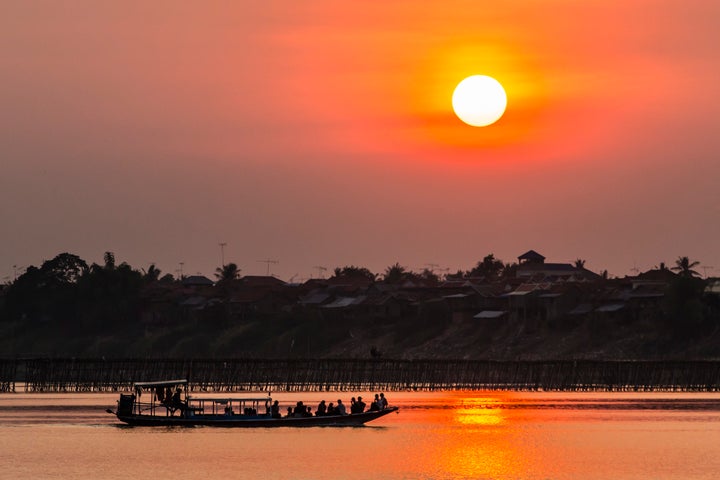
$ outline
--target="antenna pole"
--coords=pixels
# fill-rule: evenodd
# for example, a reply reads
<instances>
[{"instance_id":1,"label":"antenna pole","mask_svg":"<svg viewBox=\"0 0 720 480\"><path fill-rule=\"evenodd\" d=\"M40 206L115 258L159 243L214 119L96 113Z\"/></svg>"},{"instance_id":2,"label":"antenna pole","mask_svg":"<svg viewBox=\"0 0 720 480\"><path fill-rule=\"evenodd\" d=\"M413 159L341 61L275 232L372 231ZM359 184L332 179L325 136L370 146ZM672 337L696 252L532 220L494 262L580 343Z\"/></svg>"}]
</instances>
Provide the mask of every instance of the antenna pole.
<instances>
[{"instance_id":1,"label":"antenna pole","mask_svg":"<svg viewBox=\"0 0 720 480\"><path fill-rule=\"evenodd\" d=\"M270 265L273 264L279 264L279 261L277 260L267 259L265 260L258 260L258 262L263 263L265 263L267 266L267 270L266 275L269 276L270 276Z\"/></svg>"},{"instance_id":2,"label":"antenna pole","mask_svg":"<svg viewBox=\"0 0 720 480\"><path fill-rule=\"evenodd\" d=\"M220 242L219 244L220 248L221 258L221 267L223 267L225 266L224 257L224 247L228 244L225 242Z\"/></svg>"}]
</instances>

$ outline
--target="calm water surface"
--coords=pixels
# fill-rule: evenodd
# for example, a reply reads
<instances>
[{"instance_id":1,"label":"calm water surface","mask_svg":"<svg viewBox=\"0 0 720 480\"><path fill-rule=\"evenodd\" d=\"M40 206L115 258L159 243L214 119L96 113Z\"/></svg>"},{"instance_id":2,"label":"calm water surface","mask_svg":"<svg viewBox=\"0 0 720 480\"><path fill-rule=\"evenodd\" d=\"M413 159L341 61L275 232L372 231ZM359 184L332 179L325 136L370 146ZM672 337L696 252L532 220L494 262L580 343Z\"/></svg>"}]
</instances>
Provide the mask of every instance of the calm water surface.
<instances>
[{"instance_id":1,"label":"calm water surface","mask_svg":"<svg viewBox=\"0 0 720 480\"><path fill-rule=\"evenodd\" d=\"M390 403L401 407L401 411L360 428L253 429L125 427L103 411L115 405L116 395L96 394L0 394L0 478L125 479L143 478L186 479L414 479L720 479L720 394L599 394L475 392L413 393L388 393ZM314 406L319 400L350 402L347 393L274 394L279 401L301 400Z\"/></svg>"}]
</instances>

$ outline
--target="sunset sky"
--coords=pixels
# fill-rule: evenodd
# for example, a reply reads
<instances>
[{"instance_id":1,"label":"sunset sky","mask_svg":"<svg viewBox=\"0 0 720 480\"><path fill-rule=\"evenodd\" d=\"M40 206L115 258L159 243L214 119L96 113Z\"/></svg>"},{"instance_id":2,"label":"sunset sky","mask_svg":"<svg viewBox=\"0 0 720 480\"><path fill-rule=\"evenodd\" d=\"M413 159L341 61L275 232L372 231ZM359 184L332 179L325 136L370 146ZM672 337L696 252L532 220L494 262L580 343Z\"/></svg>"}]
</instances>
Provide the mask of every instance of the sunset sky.
<instances>
[{"instance_id":1,"label":"sunset sky","mask_svg":"<svg viewBox=\"0 0 720 480\"><path fill-rule=\"evenodd\" d=\"M236 262L244 275L265 274L263 259L279 260L270 271L285 280L318 276L317 266L362 265L378 273L395 262L418 271L433 263L451 270L468 269L489 252L508 262L532 248L556 263L584 259L588 268L621 276L685 256L700 261L708 275L720 275L720 57L717 52L720 4L717 0L673 1L609 0L401 1L363 2L266 0L262 2L173 0L99 2L95 0L8 0L0 17L0 144L3 164L0 176L0 283L13 279L14 267L34 266L66 250L94 263L107 251L138 268L154 263L165 272L209 275L221 264L219 242L225 242L225 262ZM456 83L472 74L490 75L505 85L508 109L498 123L481 129L463 124L452 112L451 97Z\"/></svg>"}]
</instances>

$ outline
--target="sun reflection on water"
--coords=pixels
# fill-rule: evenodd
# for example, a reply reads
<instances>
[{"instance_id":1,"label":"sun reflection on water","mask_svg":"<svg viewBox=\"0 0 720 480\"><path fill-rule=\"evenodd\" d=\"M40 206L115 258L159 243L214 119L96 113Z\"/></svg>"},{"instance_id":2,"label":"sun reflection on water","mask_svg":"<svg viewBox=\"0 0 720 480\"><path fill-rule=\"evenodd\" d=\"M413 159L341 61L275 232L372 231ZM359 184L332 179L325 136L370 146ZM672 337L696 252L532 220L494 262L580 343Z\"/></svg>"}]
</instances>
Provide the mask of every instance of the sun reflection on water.
<instances>
[{"instance_id":1,"label":"sun reflection on water","mask_svg":"<svg viewBox=\"0 0 720 480\"><path fill-rule=\"evenodd\" d=\"M447 406L452 406L452 415L445 417L444 435L437 441L428 460L428 468L438 473L438 478L521 478L529 469L527 453L521 450L520 443L512 424L503 394L479 395L475 394L466 397L467 391L463 396L449 395L444 399Z\"/></svg>"},{"instance_id":2,"label":"sun reflection on water","mask_svg":"<svg viewBox=\"0 0 720 480\"><path fill-rule=\"evenodd\" d=\"M456 421L461 424L468 425L489 426L502 424L505 420L501 407L502 403L500 399L487 397L475 397L463 400L462 407L456 410Z\"/></svg>"}]
</instances>

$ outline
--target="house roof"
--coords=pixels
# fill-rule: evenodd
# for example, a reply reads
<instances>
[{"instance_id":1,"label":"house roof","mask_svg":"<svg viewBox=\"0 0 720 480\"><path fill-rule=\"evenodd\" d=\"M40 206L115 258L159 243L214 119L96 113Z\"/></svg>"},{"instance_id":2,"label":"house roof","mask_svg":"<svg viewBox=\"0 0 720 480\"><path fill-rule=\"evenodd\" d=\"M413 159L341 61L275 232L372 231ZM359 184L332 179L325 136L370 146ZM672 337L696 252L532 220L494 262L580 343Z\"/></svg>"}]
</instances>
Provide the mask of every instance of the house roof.
<instances>
[{"instance_id":1,"label":"house roof","mask_svg":"<svg viewBox=\"0 0 720 480\"><path fill-rule=\"evenodd\" d=\"M244 289L233 294L230 300L231 303L240 304L244 304L258 302L264 299L270 295L272 295L272 291L265 289Z\"/></svg>"},{"instance_id":2,"label":"house roof","mask_svg":"<svg viewBox=\"0 0 720 480\"><path fill-rule=\"evenodd\" d=\"M548 289L548 285L539 283L523 283L517 287L514 291L501 295L502 297L527 295L528 294L537 291L543 291Z\"/></svg>"},{"instance_id":3,"label":"house roof","mask_svg":"<svg viewBox=\"0 0 720 480\"><path fill-rule=\"evenodd\" d=\"M546 257L533 250L530 250L518 257L519 262L520 261L537 261L542 262L544 261Z\"/></svg>"},{"instance_id":4,"label":"house roof","mask_svg":"<svg viewBox=\"0 0 720 480\"><path fill-rule=\"evenodd\" d=\"M485 310L473 316L473 318L478 319L494 319L499 318L506 314L506 311Z\"/></svg>"},{"instance_id":5,"label":"house roof","mask_svg":"<svg viewBox=\"0 0 720 480\"><path fill-rule=\"evenodd\" d=\"M665 288L663 284L639 284L629 292L628 298L657 298L665 296Z\"/></svg>"},{"instance_id":6,"label":"house roof","mask_svg":"<svg viewBox=\"0 0 720 480\"><path fill-rule=\"evenodd\" d=\"M711 279L713 280L708 281L707 285L705 289L705 293L716 294L720 294L720 280L716 279Z\"/></svg>"},{"instance_id":7,"label":"house roof","mask_svg":"<svg viewBox=\"0 0 720 480\"><path fill-rule=\"evenodd\" d=\"M583 303L584 304L579 304L569 312L569 314L574 315L580 315L590 313L593 309L593 308L591 304Z\"/></svg>"},{"instance_id":8,"label":"house roof","mask_svg":"<svg viewBox=\"0 0 720 480\"><path fill-rule=\"evenodd\" d=\"M656 268L658 269L652 269L638 274L635 278L640 280L661 281L669 282L676 278L679 275L667 268L663 269Z\"/></svg>"},{"instance_id":9,"label":"house roof","mask_svg":"<svg viewBox=\"0 0 720 480\"><path fill-rule=\"evenodd\" d=\"M622 309L625 305L620 303L617 303L613 304L606 304L599 307L595 310L596 312L609 313L618 311Z\"/></svg>"},{"instance_id":10,"label":"house roof","mask_svg":"<svg viewBox=\"0 0 720 480\"><path fill-rule=\"evenodd\" d=\"M566 263L524 263L517 266L516 275L523 278L538 275L542 275L547 279L551 279L554 281L561 281L566 280L570 281L599 280L601 276L591 271L584 268L577 268L573 265Z\"/></svg>"},{"instance_id":11,"label":"house roof","mask_svg":"<svg viewBox=\"0 0 720 480\"><path fill-rule=\"evenodd\" d=\"M183 278L182 283L183 286L211 286L215 283L207 277L200 275L191 275Z\"/></svg>"},{"instance_id":12,"label":"house roof","mask_svg":"<svg viewBox=\"0 0 720 480\"><path fill-rule=\"evenodd\" d=\"M393 294L391 295L381 295L367 296L362 302L364 306L380 306L385 305L391 302L403 302L407 303L409 300L401 295L397 295Z\"/></svg>"},{"instance_id":13,"label":"house roof","mask_svg":"<svg viewBox=\"0 0 720 480\"><path fill-rule=\"evenodd\" d=\"M240 279L241 283L245 286L252 287L268 287L285 286L287 283L273 276L245 276Z\"/></svg>"},{"instance_id":14,"label":"house roof","mask_svg":"<svg viewBox=\"0 0 720 480\"><path fill-rule=\"evenodd\" d=\"M207 301L204 297L198 296L192 296L181 301L178 305L185 307L200 307L204 306Z\"/></svg>"},{"instance_id":15,"label":"house roof","mask_svg":"<svg viewBox=\"0 0 720 480\"><path fill-rule=\"evenodd\" d=\"M298 303L304 305L319 305L325 302L331 298L331 294L324 292L315 292L299 299Z\"/></svg>"},{"instance_id":16,"label":"house roof","mask_svg":"<svg viewBox=\"0 0 720 480\"><path fill-rule=\"evenodd\" d=\"M560 293L544 293L546 294L541 294L537 297L542 298L558 298L562 296L564 294Z\"/></svg>"},{"instance_id":17,"label":"house roof","mask_svg":"<svg viewBox=\"0 0 720 480\"><path fill-rule=\"evenodd\" d=\"M360 296L356 297L340 297L332 302L322 306L322 308L332 309L335 308L346 308L352 306L361 304L365 300L366 296Z\"/></svg>"},{"instance_id":18,"label":"house roof","mask_svg":"<svg viewBox=\"0 0 720 480\"><path fill-rule=\"evenodd\" d=\"M517 269L526 272L535 272L539 271L548 272L567 273L571 274L576 272L579 270L571 264L563 263L544 263L540 264L530 263L524 263L526 264L518 265Z\"/></svg>"},{"instance_id":19,"label":"house roof","mask_svg":"<svg viewBox=\"0 0 720 480\"><path fill-rule=\"evenodd\" d=\"M461 294L446 295L442 297L444 298L447 299L457 299L466 298L470 296L471 295L459 293Z\"/></svg>"}]
</instances>

